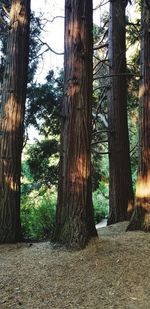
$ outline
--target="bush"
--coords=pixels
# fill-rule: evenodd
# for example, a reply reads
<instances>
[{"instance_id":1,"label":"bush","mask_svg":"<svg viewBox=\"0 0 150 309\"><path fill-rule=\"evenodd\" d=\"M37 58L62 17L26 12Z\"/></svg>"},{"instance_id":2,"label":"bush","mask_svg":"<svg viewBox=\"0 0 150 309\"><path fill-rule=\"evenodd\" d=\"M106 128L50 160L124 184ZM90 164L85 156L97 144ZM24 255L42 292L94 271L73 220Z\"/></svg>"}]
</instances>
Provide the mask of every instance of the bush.
<instances>
[{"instance_id":1,"label":"bush","mask_svg":"<svg viewBox=\"0 0 150 309\"><path fill-rule=\"evenodd\" d=\"M93 192L93 198L94 212L94 216L95 224L99 223L103 218L107 218L108 216L109 203L108 194L108 183L100 182L99 186L97 190Z\"/></svg>"},{"instance_id":2,"label":"bush","mask_svg":"<svg viewBox=\"0 0 150 309\"><path fill-rule=\"evenodd\" d=\"M56 200L56 196L51 194L45 193L41 197L39 194L35 196L37 193L33 192L30 195L22 197L21 214L21 218L23 235L24 239L35 241L45 240L46 239L50 238L54 230L55 224L55 218Z\"/></svg>"}]
</instances>

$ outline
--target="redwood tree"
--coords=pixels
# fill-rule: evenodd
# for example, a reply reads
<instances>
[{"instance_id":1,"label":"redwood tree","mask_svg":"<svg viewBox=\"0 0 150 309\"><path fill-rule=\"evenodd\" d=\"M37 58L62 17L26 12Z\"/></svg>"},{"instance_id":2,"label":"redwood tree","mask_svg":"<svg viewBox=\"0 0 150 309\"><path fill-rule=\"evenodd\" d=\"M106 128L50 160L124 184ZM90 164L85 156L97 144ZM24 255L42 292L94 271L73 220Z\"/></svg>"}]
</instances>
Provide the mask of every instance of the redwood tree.
<instances>
[{"instance_id":1,"label":"redwood tree","mask_svg":"<svg viewBox=\"0 0 150 309\"><path fill-rule=\"evenodd\" d=\"M60 172L58 194L58 202L56 218L56 227L55 240L64 244L70 247L80 248L84 247L88 240L93 236L97 235L94 223L92 202L91 181L91 122L92 90L92 0L75 0L65 0L65 54L64 58L65 80L64 99L62 109L62 124L60 164Z\"/></svg>"},{"instance_id":2,"label":"redwood tree","mask_svg":"<svg viewBox=\"0 0 150 309\"><path fill-rule=\"evenodd\" d=\"M108 221L108 224L112 224L120 221L127 220L128 214L132 211L133 203L133 195L131 173L129 149L128 124L127 123L127 96L126 73L126 59L125 52L126 54L125 33L125 9L127 1L116 0L114 1L110 1L110 14L109 37L109 43L110 85L109 115L109 161L110 183L110 192L109 196L110 210Z\"/></svg>"},{"instance_id":3,"label":"redwood tree","mask_svg":"<svg viewBox=\"0 0 150 309\"><path fill-rule=\"evenodd\" d=\"M139 160L138 173L136 187L136 192L135 209L129 225L127 230L134 230L138 229L148 231L150 231L150 132L150 71L150 0L142 1L142 14L141 23L142 29L141 38L141 79L139 95L140 103L140 135Z\"/></svg>"},{"instance_id":4,"label":"redwood tree","mask_svg":"<svg viewBox=\"0 0 150 309\"><path fill-rule=\"evenodd\" d=\"M23 125L25 105L26 92L28 63L29 43L29 31L30 9L30 0L12 0L10 15L10 21L7 45L6 62L3 83L0 116L0 243L15 242L21 239L20 208L20 187L21 165L21 156L23 141Z\"/></svg>"}]
</instances>

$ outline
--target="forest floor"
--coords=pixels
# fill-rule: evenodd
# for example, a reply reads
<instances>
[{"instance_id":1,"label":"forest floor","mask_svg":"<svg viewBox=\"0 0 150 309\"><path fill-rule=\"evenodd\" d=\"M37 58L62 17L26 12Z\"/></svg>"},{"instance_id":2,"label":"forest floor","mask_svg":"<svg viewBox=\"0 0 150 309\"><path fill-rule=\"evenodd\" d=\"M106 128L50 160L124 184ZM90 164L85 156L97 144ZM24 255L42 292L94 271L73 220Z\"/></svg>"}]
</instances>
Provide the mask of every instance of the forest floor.
<instances>
[{"instance_id":1,"label":"forest floor","mask_svg":"<svg viewBox=\"0 0 150 309\"><path fill-rule=\"evenodd\" d=\"M75 252L68 251L63 248L54 247L50 242L28 244L0 245L0 308L10 308L19 309L17 308L31 309L50 308L63 309L67 308L74 309L78 308L83 309L150 309L150 233L138 232L125 232L127 222L123 222L115 225L98 229L99 238L90 242L84 250Z\"/></svg>"}]
</instances>

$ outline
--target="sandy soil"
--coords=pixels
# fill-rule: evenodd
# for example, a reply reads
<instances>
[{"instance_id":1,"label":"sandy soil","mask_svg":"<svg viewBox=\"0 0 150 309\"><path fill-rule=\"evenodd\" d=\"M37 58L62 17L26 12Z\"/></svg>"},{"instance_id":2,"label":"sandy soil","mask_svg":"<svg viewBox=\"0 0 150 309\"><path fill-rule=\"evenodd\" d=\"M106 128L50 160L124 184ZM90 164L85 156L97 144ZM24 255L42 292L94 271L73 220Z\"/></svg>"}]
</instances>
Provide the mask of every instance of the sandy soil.
<instances>
[{"instance_id":1,"label":"sandy soil","mask_svg":"<svg viewBox=\"0 0 150 309\"><path fill-rule=\"evenodd\" d=\"M78 308L95 309L111 308L124 309L150 309L150 264L149 260L150 254L150 234L141 232L125 232L127 222L99 229L99 239L92 241L84 250L76 252L70 252L62 248L55 247L48 242L43 243L27 244L5 245L0 245L0 308L16 308L14 309L22 308L26 309L55 308L60 309L70 308L74 309Z\"/></svg>"}]
</instances>

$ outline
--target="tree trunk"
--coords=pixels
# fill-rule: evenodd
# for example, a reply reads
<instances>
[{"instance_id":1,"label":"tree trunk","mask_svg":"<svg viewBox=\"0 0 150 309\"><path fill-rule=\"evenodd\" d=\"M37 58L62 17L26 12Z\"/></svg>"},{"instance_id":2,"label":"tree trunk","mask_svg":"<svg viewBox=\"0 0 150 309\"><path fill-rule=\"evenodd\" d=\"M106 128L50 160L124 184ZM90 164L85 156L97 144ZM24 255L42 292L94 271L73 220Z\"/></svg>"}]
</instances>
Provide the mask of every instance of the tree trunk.
<instances>
[{"instance_id":1,"label":"tree trunk","mask_svg":"<svg viewBox=\"0 0 150 309\"><path fill-rule=\"evenodd\" d=\"M23 141L23 124L25 105L27 78L29 43L29 31L30 9L30 0L13 0L12 2L10 14L10 24L8 38L6 58L6 63L4 75L4 80L2 90L2 99L0 113L0 243L8 243L15 242L21 239L20 208L20 187L21 165L21 156Z\"/></svg>"},{"instance_id":2,"label":"tree trunk","mask_svg":"<svg viewBox=\"0 0 150 309\"><path fill-rule=\"evenodd\" d=\"M80 248L84 247L88 240L93 236L97 236L93 216L92 200L91 183L91 126L92 86L92 0L79 0L75 1L71 0L66 0L65 5L65 87L62 115L61 155L60 162L60 172L58 194L58 202L56 218L56 227L55 240L64 244L70 247Z\"/></svg>"},{"instance_id":3,"label":"tree trunk","mask_svg":"<svg viewBox=\"0 0 150 309\"><path fill-rule=\"evenodd\" d=\"M141 230L150 231L150 132L150 71L150 0L142 1L142 15L141 20L142 28L141 51L141 80L139 93L140 105L140 136L139 159L138 174L136 186L136 192L135 209L129 225L127 229L132 230L140 229Z\"/></svg>"},{"instance_id":4,"label":"tree trunk","mask_svg":"<svg viewBox=\"0 0 150 309\"><path fill-rule=\"evenodd\" d=\"M109 196L110 202L110 208L108 224L113 224L117 222L126 220L132 211L133 205L133 194L131 172L129 149L128 124L127 121L127 97L126 74L126 59L125 55L126 51L125 36L125 11L126 1L118 0L110 1L110 15L109 38L109 50L110 72L110 80L111 86L109 108L109 138L108 142L109 146L109 161L110 183L110 191Z\"/></svg>"}]
</instances>

